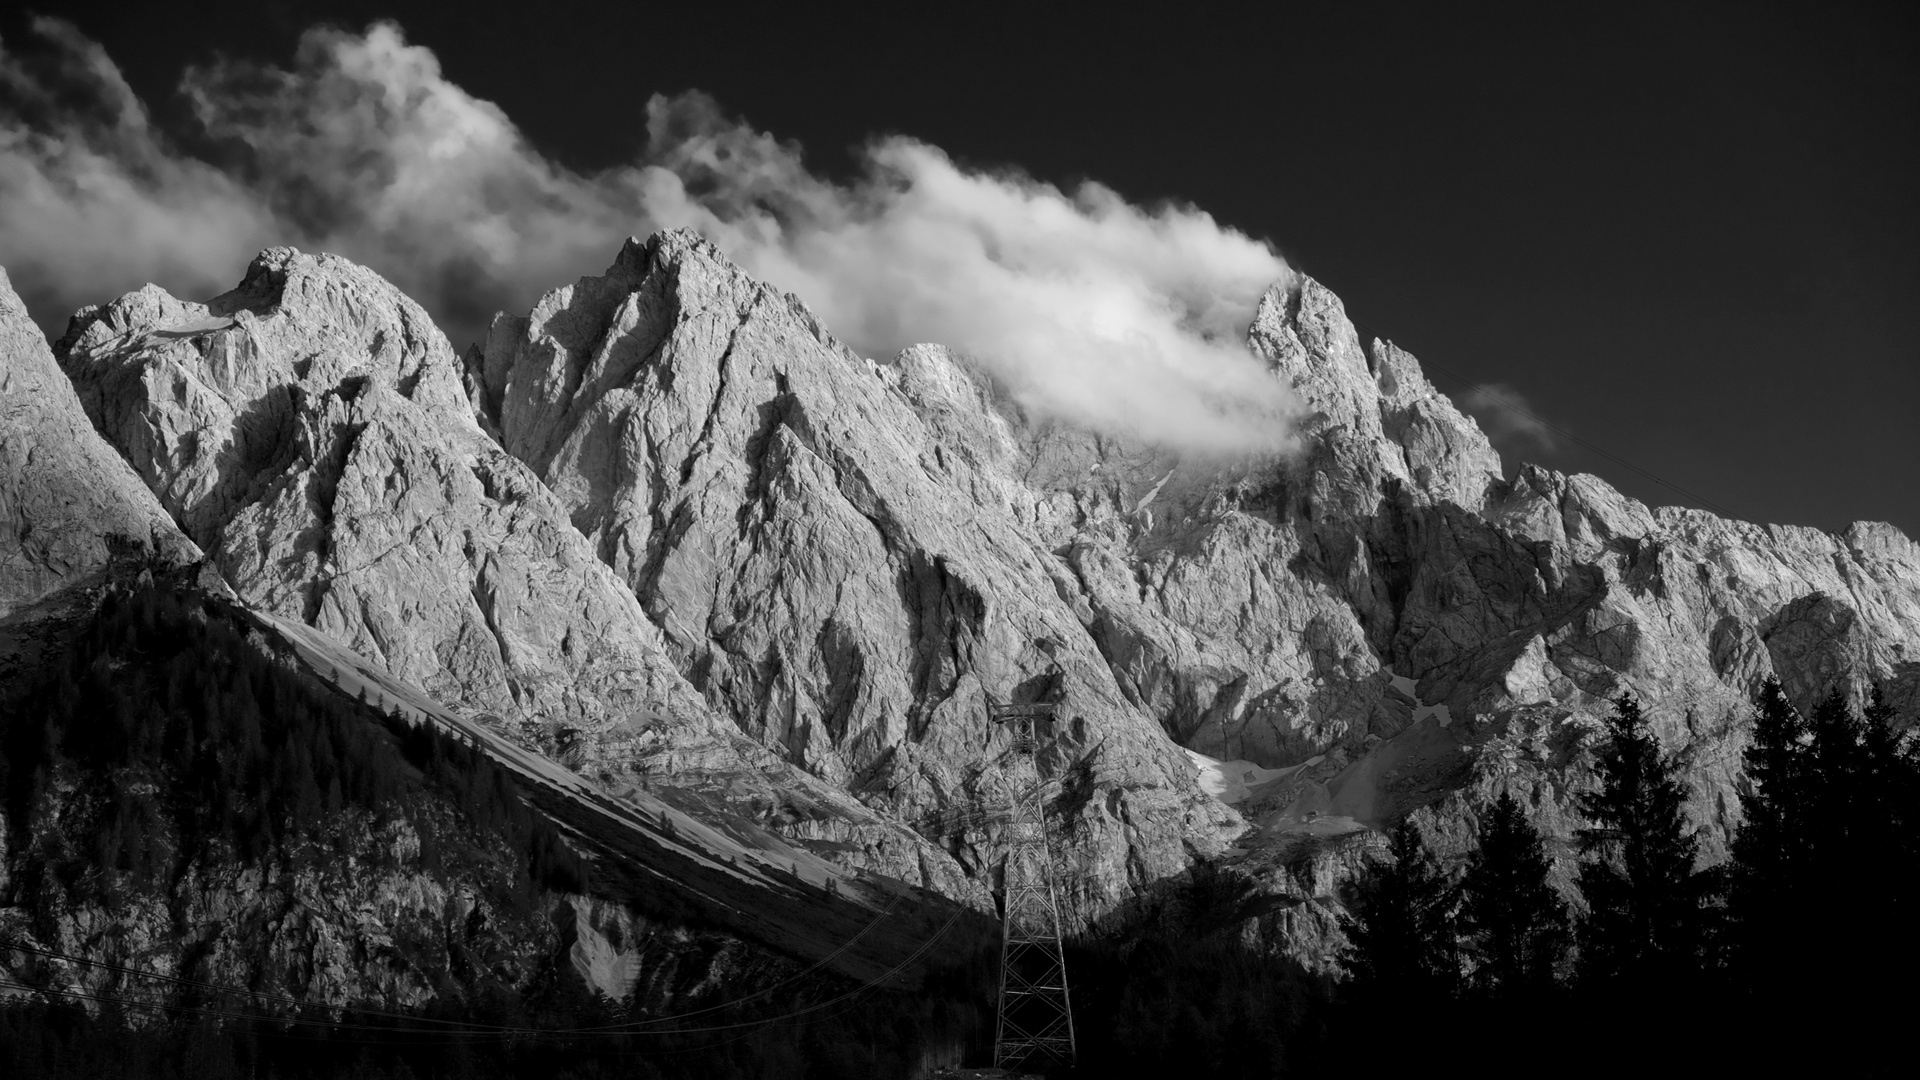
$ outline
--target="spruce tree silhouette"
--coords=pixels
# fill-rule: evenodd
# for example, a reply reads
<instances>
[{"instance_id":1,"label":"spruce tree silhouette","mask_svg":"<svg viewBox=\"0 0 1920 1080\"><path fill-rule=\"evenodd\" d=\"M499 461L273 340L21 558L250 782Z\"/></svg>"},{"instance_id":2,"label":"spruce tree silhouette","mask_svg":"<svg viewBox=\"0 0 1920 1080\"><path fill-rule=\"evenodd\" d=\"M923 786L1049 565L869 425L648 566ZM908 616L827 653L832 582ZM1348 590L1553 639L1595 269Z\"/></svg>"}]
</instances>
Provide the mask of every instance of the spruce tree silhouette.
<instances>
[{"instance_id":1,"label":"spruce tree silhouette","mask_svg":"<svg viewBox=\"0 0 1920 1080\"><path fill-rule=\"evenodd\" d=\"M1893 712L1877 686L1865 716L1859 718L1838 688L1824 697L1809 720L1796 712L1772 679L1759 694L1754 740L1747 752L1742 825L1733 842L1732 910L1737 922L1735 968L1752 1032L1789 1033L1772 1041L1774 1064L1812 1064L1829 1071L1873 1074L1893 1059L1892 1037L1903 1028L1905 996L1887 992L1887 979L1913 970L1920 956L1908 927L1914 911L1912 882L1920 878L1920 758L1898 732Z\"/></svg>"},{"instance_id":2,"label":"spruce tree silhouette","mask_svg":"<svg viewBox=\"0 0 1920 1080\"><path fill-rule=\"evenodd\" d=\"M1865 792L1849 834L1854 848L1848 861L1859 873L1849 884L1863 904L1863 929L1870 925L1881 940L1855 954L1884 971L1910 972L1920 968L1920 940L1905 930L1920 913L1920 890L1913 884L1920 879L1920 741L1910 737L1912 718L1905 738L1881 686L1875 685L1859 731L1860 788Z\"/></svg>"},{"instance_id":3,"label":"spruce tree silhouette","mask_svg":"<svg viewBox=\"0 0 1920 1080\"><path fill-rule=\"evenodd\" d=\"M1710 963L1707 904L1718 876L1694 870L1700 847L1684 816L1685 793L1679 761L1661 751L1636 700L1623 694L1608 721L1610 739L1598 753L1596 764L1602 787L1579 798L1579 807L1592 824L1577 834L1584 858L1578 883L1589 910L1579 925L1580 973L1583 982L1624 983L1634 995L1678 992Z\"/></svg>"},{"instance_id":4,"label":"spruce tree silhouette","mask_svg":"<svg viewBox=\"0 0 1920 1080\"><path fill-rule=\"evenodd\" d=\"M1745 753L1746 770L1740 797L1743 822L1732 843L1733 910L1737 921L1735 962L1739 983L1766 998L1805 979L1810 952L1791 947L1816 880L1813 864L1815 779L1811 724L1789 703L1777 678L1768 677L1757 696L1752 741Z\"/></svg>"},{"instance_id":5,"label":"spruce tree silhouette","mask_svg":"<svg viewBox=\"0 0 1920 1080\"><path fill-rule=\"evenodd\" d=\"M1472 980L1481 993L1495 998L1514 999L1554 987L1556 968L1567 947L1569 920L1567 905L1549 882L1550 862L1541 837L1512 793L1504 791L1480 826L1479 845L1463 881L1463 913L1471 935L1471 950L1479 962Z\"/></svg>"},{"instance_id":6,"label":"spruce tree silhouette","mask_svg":"<svg viewBox=\"0 0 1920 1080\"><path fill-rule=\"evenodd\" d=\"M1884 852L1878 864L1887 868L1890 880L1908 883L1920 878L1920 740L1902 736L1893 707L1886 701L1883 686L1874 686L1861 729L1862 759L1866 769L1865 786L1873 794L1862 845ZM1915 900L1911 887L1887 890L1892 900Z\"/></svg>"},{"instance_id":7,"label":"spruce tree silhouette","mask_svg":"<svg viewBox=\"0 0 1920 1080\"><path fill-rule=\"evenodd\" d=\"M1390 859L1373 863L1355 887L1350 909L1354 918L1348 929L1349 945L1344 960L1353 977L1354 996L1366 1003L1387 1006L1427 1005L1439 998L1452 997L1459 989L1460 959L1455 936L1455 920L1460 904L1460 892L1441 871L1411 818L1403 819L1390 834Z\"/></svg>"}]
</instances>

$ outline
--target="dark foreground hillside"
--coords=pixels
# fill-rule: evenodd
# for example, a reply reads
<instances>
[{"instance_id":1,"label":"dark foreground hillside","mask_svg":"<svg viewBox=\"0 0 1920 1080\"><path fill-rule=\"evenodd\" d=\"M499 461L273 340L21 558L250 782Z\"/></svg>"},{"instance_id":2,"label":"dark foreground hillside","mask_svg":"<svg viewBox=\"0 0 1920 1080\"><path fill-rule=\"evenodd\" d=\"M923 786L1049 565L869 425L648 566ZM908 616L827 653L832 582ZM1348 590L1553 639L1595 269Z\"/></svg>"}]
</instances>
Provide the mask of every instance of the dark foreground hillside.
<instances>
[{"instance_id":1,"label":"dark foreground hillside","mask_svg":"<svg viewBox=\"0 0 1920 1080\"><path fill-rule=\"evenodd\" d=\"M912 995L807 966L690 918L684 898L599 895L596 866L507 771L473 746L430 725L403 720L314 678L235 609L190 590L151 585L114 591L28 675L15 675L0 711L0 793L4 793L4 863L0 865L0 996L0 1075L27 1076L901 1076L975 1035L985 972L934 974Z\"/></svg>"},{"instance_id":2,"label":"dark foreground hillside","mask_svg":"<svg viewBox=\"0 0 1920 1080\"><path fill-rule=\"evenodd\" d=\"M0 1075L11 1077L899 1077L990 1054L996 958L985 940L907 990L787 957L703 919L700 903L632 872L632 853L580 832L551 791L538 793L472 742L410 717L383 695L348 697L237 607L167 583L107 589L95 609L47 635L41 660L8 676L0 722ZM1837 693L1803 716L1771 682L1756 702L1731 863L1707 865L1682 811L1681 762L1651 740L1638 701L1620 698L1583 811L1574 889L1555 886L1545 837L1510 793L1479 819L1475 850L1448 865L1427 846L1431 820L1412 814L1349 894L1347 981L1309 972L1248 930L1280 899L1210 861L1155 887L1069 948L1082 1075L1294 1076L1458 1065L1486 1075L1782 1065L1889 1076L1905 996L1893 989L1916 960L1908 928L1920 864L1920 761L1905 718L1876 695L1862 713Z\"/></svg>"}]
</instances>

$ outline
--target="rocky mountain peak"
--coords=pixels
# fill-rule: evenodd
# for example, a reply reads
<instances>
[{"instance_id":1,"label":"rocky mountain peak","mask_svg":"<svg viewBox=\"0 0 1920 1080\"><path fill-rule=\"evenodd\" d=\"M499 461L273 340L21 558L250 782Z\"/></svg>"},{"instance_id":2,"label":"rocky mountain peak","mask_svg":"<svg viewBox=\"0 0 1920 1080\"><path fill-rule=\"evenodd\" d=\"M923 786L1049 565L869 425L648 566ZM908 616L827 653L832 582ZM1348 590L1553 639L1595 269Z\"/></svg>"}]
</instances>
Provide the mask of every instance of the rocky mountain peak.
<instances>
[{"instance_id":1,"label":"rocky mountain peak","mask_svg":"<svg viewBox=\"0 0 1920 1080\"><path fill-rule=\"evenodd\" d=\"M81 313L63 344L65 366L96 424L194 535L240 598L258 612L319 630L383 670L527 744L558 754L613 788L656 783L758 823L797 819L863 844L852 861L878 862L958 896L970 891L958 868L908 830L882 822L857 801L783 763L713 711L668 659L662 634L570 520L567 507L534 472L483 433L461 385L452 351L417 306L372 272L339 258L275 249L257 259L237 289L204 305L181 302L152 287ZM539 413L534 398L511 397L510 423Z\"/></svg>"},{"instance_id":2,"label":"rocky mountain peak","mask_svg":"<svg viewBox=\"0 0 1920 1080\"><path fill-rule=\"evenodd\" d=\"M994 797L1004 736L986 723L986 702L1052 692L1074 720L1061 754L1083 770L1091 797L1077 812L1089 858L1178 866L1189 843L1215 847L1238 820L1196 790L1191 766L1156 721L1130 701L1084 626L1071 571L1030 533L1035 495L1016 480L1012 430L991 407L993 393L942 348L916 347L889 364L867 361L838 343L800 302L751 278L690 232L654 237L642 275L631 275L631 244L610 273L549 293L526 317L502 318L467 366L474 399L513 452L566 504L570 518L657 626L678 668L712 706L773 752L908 819ZM1097 910L1119 899L1118 880L1097 876L1086 883L1086 906Z\"/></svg>"},{"instance_id":3,"label":"rocky mountain peak","mask_svg":"<svg viewBox=\"0 0 1920 1080\"><path fill-rule=\"evenodd\" d=\"M1318 474L1314 513L1346 518L1368 515L1390 484L1406 485L1415 499L1477 507L1488 483L1502 474L1501 460L1477 425L1430 383L1411 354L1384 340L1363 341L1337 296L1309 276L1300 275L1274 286L1262 298L1249 331L1249 343L1300 396L1306 411L1303 421L1309 472Z\"/></svg>"},{"instance_id":4,"label":"rocky mountain peak","mask_svg":"<svg viewBox=\"0 0 1920 1080\"><path fill-rule=\"evenodd\" d=\"M1864 523L1839 536L1643 506L1597 478L1523 467L1508 481L1486 436L1392 343L1360 335L1331 291L1304 275L1276 285L1259 303L1248 344L1301 399L1297 453L1209 461L1027 415L969 358L931 344L876 362L847 350L800 301L752 278L691 231L625 243L606 272L548 292L525 314L501 314L460 364L421 311L375 274L333 257L269 250L225 297L193 305L150 287L79 315L58 351L92 421L255 609L320 631L372 663L603 782L670 793L863 865L983 903L995 873L994 807L1005 805L1010 744L987 718L992 701L1051 701L1063 722L1040 767L1073 877L1068 908L1089 920L1230 843L1282 894L1304 889L1288 853L1325 841L1364 846L1370 829L1417 809L1456 835L1495 791L1521 787L1545 825L1566 832L1571 796L1586 783L1595 720L1623 690L1639 694L1662 738L1695 754L1693 811L1712 836L1724 838L1752 688L1776 673L1799 700L1873 677L1920 701L1920 550L1894 530ZM1281 921L1299 956L1324 958L1338 923L1330 907L1304 904Z\"/></svg>"},{"instance_id":5,"label":"rocky mountain peak","mask_svg":"<svg viewBox=\"0 0 1920 1080\"><path fill-rule=\"evenodd\" d=\"M102 569L119 557L182 564L201 556L122 458L96 434L76 394L4 272L0 268L0 617Z\"/></svg>"}]
</instances>

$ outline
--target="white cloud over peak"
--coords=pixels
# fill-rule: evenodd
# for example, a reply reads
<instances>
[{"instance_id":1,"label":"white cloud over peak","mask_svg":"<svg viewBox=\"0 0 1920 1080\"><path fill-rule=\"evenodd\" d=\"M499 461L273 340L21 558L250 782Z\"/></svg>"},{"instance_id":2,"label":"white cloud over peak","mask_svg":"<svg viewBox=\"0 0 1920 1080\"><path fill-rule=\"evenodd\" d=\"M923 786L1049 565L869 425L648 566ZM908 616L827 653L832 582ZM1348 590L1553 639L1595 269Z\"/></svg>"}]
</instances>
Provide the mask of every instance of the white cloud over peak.
<instances>
[{"instance_id":1,"label":"white cloud over peak","mask_svg":"<svg viewBox=\"0 0 1920 1080\"><path fill-rule=\"evenodd\" d=\"M1241 452L1284 448L1293 399L1243 347L1243 335L1261 292L1289 271L1272 249L1187 206L1138 207L1094 182L1066 191L1015 173L963 169L935 146L898 136L870 143L854 180L838 183L807 170L797 148L729 118L700 93L651 100L647 149L638 161L588 174L540 155L502 110L447 81L434 54L385 22L358 33L311 29L287 68L227 60L187 71L180 87L214 156L194 156L158 129L103 50L55 19L34 23L47 48L34 63L0 51L0 84L17 106L0 105L0 258L37 310L65 312L153 281L184 295L208 296L230 286L254 251L278 242L337 252L378 270L427 307L458 342L471 339L494 309L525 310L544 289L603 269L624 237L682 225L700 230L751 273L798 295L856 350L881 357L914 342L935 341L977 357L1033 412L1190 449Z\"/></svg>"}]
</instances>

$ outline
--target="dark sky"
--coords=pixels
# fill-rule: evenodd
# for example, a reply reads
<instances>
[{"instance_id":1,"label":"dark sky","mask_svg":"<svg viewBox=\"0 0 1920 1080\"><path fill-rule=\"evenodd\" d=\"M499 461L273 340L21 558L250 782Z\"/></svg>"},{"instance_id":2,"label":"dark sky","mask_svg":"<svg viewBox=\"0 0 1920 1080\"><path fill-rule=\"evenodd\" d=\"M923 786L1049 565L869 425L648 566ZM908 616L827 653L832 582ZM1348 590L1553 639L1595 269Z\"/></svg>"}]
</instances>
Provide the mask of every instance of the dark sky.
<instances>
[{"instance_id":1,"label":"dark sky","mask_svg":"<svg viewBox=\"0 0 1920 1080\"><path fill-rule=\"evenodd\" d=\"M755 126L803 144L815 169L850 170L849 149L882 132L915 135L974 165L1015 165L1054 183L1097 178L1135 201L1188 201L1276 247L1342 296L1356 322L1417 354L1444 391L1502 382L1572 434L1746 519L1841 528L1855 518L1887 520L1920 537L1920 123L1920 47L1907 5L1324 5L1102 7L951 5L936 15L895 3L861 16L794 4L767 15L748 5L527 2L489 15L468 4L263 2L190 5L41 4L105 45L142 95L163 109L182 67L220 51L285 64L302 29L322 20L356 29L387 16L439 56L451 81L501 106L543 150L580 169L631 159L644 140L644 106L650 94L700 88ZM1592 471L1650 503L1694 502L1578 445L1524 455L1564 471ZM0 18L0 36L22 40L16 12Z\"/></svg>"}]
</instances>

